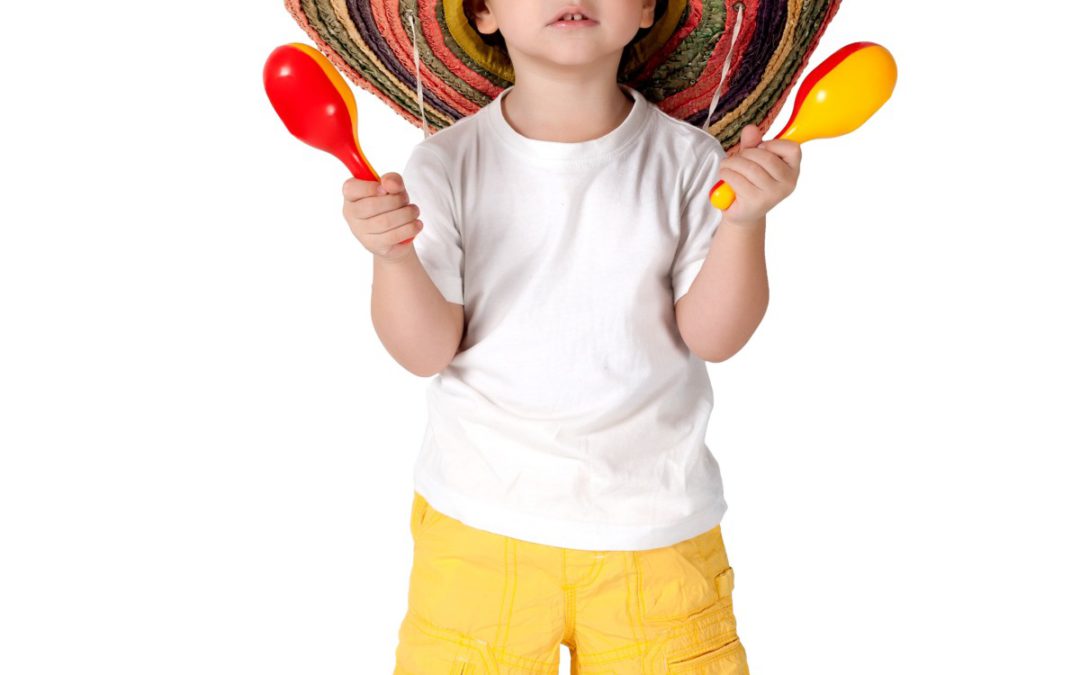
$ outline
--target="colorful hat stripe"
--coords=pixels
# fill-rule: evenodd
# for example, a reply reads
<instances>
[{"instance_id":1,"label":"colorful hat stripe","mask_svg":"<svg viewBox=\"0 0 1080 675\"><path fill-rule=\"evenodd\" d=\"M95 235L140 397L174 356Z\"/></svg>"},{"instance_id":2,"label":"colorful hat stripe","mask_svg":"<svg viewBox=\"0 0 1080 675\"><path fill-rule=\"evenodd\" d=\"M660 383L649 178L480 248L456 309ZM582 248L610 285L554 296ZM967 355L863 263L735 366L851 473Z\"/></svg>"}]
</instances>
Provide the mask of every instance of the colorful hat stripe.
<instances>
[{"instance_id":1,"label":"colorful hat stripe","mask_svg":"<svg viewBox=\"0 0 1080 675\"><path fill-rule=\"evenodd\" d=\"M694 20L692 16L693 23L690 27L686 26L688 15L692 8L688 7L687 0L669 0L666 10L656 18L647 36L627 48L631 54L626 63L624 77L631 80L637 79L642 68L650 72L667 58L678 47L685 35L691 32L699 19Z\"/></svg>"},{"instance_id":2,"label":"colorful hat stripe","mask_svg":"<svg viewBox=\"0 0 1080 675\"><path fill-rule=\"evenodd\" d=\"M348 0L348 6L352 17L361 24L366 40L376 46L377 50L392 66L395 77L407 87L403 92L414 108L419 112L415 99L416 75L413 59L411 30L398 8L396 0L373 4L363 0ZM421 73L425 105L440 112L443 119L459 120L461 107L469 103L466 98L446 98L454 91L449 87L438 87L434 85L442 83L445 72L434 72L425 67L425 62L421 59ZM417 40L422 43L424 23L420 22L416 25ZM319 0L319 4L323 4L328 0ZM446 124L435 124L440 127Z\"/></svg>"},{"instance_id":3,"label":"colorful hat stripe","mask_svg":"<svg viewBox=\"0 0 1080 675\"><path fill-rule=\"evenodd\" d=\"M458 110L475 112L501 90L503 86L496 86L474 70L479 62L473 59L484 59L484 53L475 45L460 45L453 41L447 42L452 33L440 29L447 19L441 12L443 4L437 0L419 0L420 23L425 31L424 39L418 46L421 59L447 74L432 84L437 87L450 87L466 94L469 101ZM460 21L464 25L456 28L458 32L472 32L463 13L457 18L450 16L449 21L453 23ZM425 79L423 83L426 89L429 83Z\"/></svg>"},{"instance_id":4,"label":"colorful hat stripe","mask_svg":"<svg viewBox=\"0 0 1080 675\"><path fill-rule=\"evenodd\" d=\"M311 38L319 49L346 77L362 88L380 99L406 120L418 125L419 121L414 115L415 98L402 95L396 81L387 74L378 56L370 52L362 41L340 41L335 38L310 0L287 0L286 7L300 26ZM448 124L457 118L446 117L443 124Z\"/></svg>"},{"instance_id":5,"label":"colorful hat stripe","mask_svg":"<svg viewBox=\"0 0 1080 675\"><path fill-rule=\"evenodd\" d=\"M429 24L432 34L438 34L437 25L445 23L452 39L446 40L439 39L439 44L454 51L462 63L460 69L462 78L471 85L485 92L493 98L502 89L513 84L513 65L499 48L485 43L480 36L469 24L461 2L445 3L439 0L420 0L423 17L435 16L438 20L436 25ZM487 71L488 77L476 72L482 68ZM429 5L433 8L430 12L426 9ZM441 18L436 12L444 14Z\"/></svg>"},{"instance_id":6,"label":"colorful hat stripe","mask_svg":"<svg viewBox=\"0 0 1080 675\"><path fill-rule=\"evenodd\" d=\"M714 65L723 60L724 53L717 54L718 59L710 59L725 31L723 17L726 11L723 0L704 0L704 8L710 11L708 15L701 14L702 6L692 2L691 13L683 27L677 34L678 40L675 51L661 63L650 69L649 78L639 83L640 75L629 83L652 100L661 100L667 104L661 108L668 112L674 102L671 97L681 93L694 98L696 105L700 105L701 94L693 91L694 83L707 76L706 66L712 61ZM709 90L705 98L710 99L716 83ZM719 68L713 68L715 75L719 78ZM713 16L713 21L706 21L706 16ZM673 115L682 119L682 113Z\"/></svg>"},{"instance_id":7,"label":"colorful hat stripe","mask_svg":"<svg viewBox=\"0 0 1080 675\"><path fill-rule=\"evenodd\" d=\"M618 80L636 89L667 114L709 131L729 150L738 144L741 127L755 123L765 132L791 92L841 0L669 0L652 28L628 48ZM427 132L441 129L478 110L513 83L512 63L504 50L487 44L467 21L460 0L285 0L286 7L319 48L347 78L385 102L414 126L421 126L421 111L417 96L418 68ZM721 84L722 65L730 58L729 71ZM711 117L708 112L719 86L719 93ZM739 29L734 48L731 42L737 20Z\"/></svg>"}]
</instances>

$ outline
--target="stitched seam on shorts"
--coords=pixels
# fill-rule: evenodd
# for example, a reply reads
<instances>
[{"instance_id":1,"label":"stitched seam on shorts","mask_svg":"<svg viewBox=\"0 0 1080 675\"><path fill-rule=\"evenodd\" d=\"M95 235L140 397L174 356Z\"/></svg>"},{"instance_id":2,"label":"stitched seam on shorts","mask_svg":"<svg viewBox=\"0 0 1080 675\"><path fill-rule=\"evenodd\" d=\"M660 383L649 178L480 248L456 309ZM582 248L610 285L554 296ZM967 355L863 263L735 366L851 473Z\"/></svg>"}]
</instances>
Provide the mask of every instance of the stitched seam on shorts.
<instances>
[{"instance_id":1,"label":"stitched seam on shorts","mask_svg":"<svg viewBox=\"0 0 1080 675\"><path fill-rule=\"evenodd\" d=\"M515 668L521 668L529 670L534 670L542 674L546 674L556 664L552 662L547 662L522 656L499 649L497 650L491 650L496 662Z\"/></svg>"},{"instance_id":2,"label":"stitched seam on shorts","mask_svg":"<svg viewBox=\"0 0 1080 675\"><path fill-rule=\"evenodd\" d=\"M667 647L667 657L677 657L685 652L697 649L713 640L729 637L738 637L731 608L728 603L724 603L701 616L690 621L689 625L676 627L667 637L667 645L682 643L679 647ZM733 626L727 630L720 630L721 626L730 621Z\"/></svg>"},{"instance_id":3,"label":"stitched seam on shorts","mask_svg":"<svg viewBox=\"0 0 1080 675\"><path fill-rule=\"evenodd\" d=\"M689 657L681 661L678 659L667 661L666 665L674 672L684 671L685 668L694 668L696 673L697 668L710 664L720 659L731 655L732 652L737 650L741 643L740 639L736 635L732 641L721 645L704 653Z\"/></svg>"},{"instance_id":4,"label":"stitched seam on shorts","mask_svg":"<svg viewBox=\"0 0 1080 675\"><path fill-rule=\"evenodd\" d=\"M599 576L603 568L603 556L599 554L594 554L593 561L586 578L577 582L574 586L577 587L583 587L594 583Z\"/></svg>"},{"instance_id":5,"label":"stitched seam on shorts","mask_svg":"<svg viewBox=\"0 0 1080 675\"><path fill-rule=\"evenodd\" d=\"M431 637L445 642L458 647L463 647L474 650L479 649L475 639L461 634L459 632L437 626L429 622L415 613L411 613L411 617L417 630Z\"/></svg>"},{"instance_id":6,"label":"stitched seam on shorts","mask_svg":"<svg viewBox=\"0 0 1080 675\"><path fill-rule=\"evenodd\" d=\"M602 652L583 654L578 652L579 663L584 667L600 666L627 659L633 657L635 660L643 656L647 650L647 646L641 642L625 646Z\"/></svg>"},{"instance_id":7,"label":"stitched seam on shorts","mask_svg":"<svg viewBox=\"0 0 1080 675\"><path fill-rule=\"evenodd\" d=\"M634 569L634 574L636 585L636 598L639 614L642 622L644 622L645 612L642 576L639 559L635 553L631 552Z\"/></svg>"},{"instance_id":8,"label":"stitched seam on shorts","mask_svg":"<svg viewBox=\"0 0 1080 675\"><path fill-rule=\"evenodd\" d=\"M566 587L564 590L564 618L563 641L568 640L573 644L574 628L576 617L576 595L574 587Z\"/></svg>"}]
</instances>

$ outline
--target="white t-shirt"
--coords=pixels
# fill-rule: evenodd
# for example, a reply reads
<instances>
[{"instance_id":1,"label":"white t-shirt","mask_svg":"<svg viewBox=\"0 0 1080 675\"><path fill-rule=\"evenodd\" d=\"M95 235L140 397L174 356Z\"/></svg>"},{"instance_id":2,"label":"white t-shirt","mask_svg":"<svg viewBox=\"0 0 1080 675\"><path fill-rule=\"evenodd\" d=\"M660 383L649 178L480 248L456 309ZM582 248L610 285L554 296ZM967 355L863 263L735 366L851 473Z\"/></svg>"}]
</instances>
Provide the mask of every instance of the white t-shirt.
<instances>
[{"instance_id":1,"label":"white t-shirt","mask_svg":"<svg viewBox=\"0 0 1080 675\"><path fill-rule=\"evenodd\" d=\"M600 138L571 143L536 140L520 135L505 119L501 102L508 88L483 108L420 141L401 172L410 201L418 206L424 227L414 241L415 253L446 300L464 305L466 329L459 354L427 387L428 423L414 473L414 487L435 509L478 529L546 545L589 550L639 550L670 545L716 526L726 510L719 466L703 441L714 398L705 362L688 350L675 323L674 302L688 290L704 260L723 214L708 201L724 151L719 141L700 128L667 115L636 90L620 85L635 100L631 112L618 127Z\"/></svg>"}]
</instances>

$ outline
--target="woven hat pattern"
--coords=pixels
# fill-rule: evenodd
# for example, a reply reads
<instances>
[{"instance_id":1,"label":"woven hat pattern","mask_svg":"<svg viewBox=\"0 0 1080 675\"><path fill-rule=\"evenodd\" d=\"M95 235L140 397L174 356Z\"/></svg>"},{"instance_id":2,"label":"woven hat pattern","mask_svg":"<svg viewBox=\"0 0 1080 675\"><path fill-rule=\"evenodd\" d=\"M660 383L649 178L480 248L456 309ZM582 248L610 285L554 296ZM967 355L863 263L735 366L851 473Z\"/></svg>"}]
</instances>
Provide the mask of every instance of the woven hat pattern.
<instances>
[{"instance_id":1,"label":"woven hat pattern","mask_svg":"<svg viewBox=\"0 0 1080 675\"><path fill-rule=\"evenodd\" d=\"M838 9L841 0L669 0L650 28L627 48L617 79L637 90L666 113L706 130L730 150L738 145L741 128L752 123L766 132L803 72L824 31ZM319 48L350 81L377 97L427 135L481 109L514 81L513 67L504 49L488 44L468 22L461 0L284 0L288 11Z\"/></svg>"}]
</instances>

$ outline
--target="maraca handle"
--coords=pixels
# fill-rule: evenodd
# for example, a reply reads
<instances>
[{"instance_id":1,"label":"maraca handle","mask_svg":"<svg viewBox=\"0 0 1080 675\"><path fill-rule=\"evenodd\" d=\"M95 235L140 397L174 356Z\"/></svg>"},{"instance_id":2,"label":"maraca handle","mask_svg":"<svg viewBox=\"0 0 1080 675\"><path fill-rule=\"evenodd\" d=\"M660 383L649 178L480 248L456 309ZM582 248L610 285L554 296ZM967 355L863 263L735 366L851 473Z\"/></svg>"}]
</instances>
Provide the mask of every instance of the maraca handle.
<instances>
[{"instance_id":1,"label":"maraca handle","mask_svg":"<svg viewBox=\"0 0 1080 675\"><path fill-rule=\"evenodd\" d=\"M340 154L338 155L346 165L353 177L361 180L378 182L382 180L366 160L358 151L353 143L349 143L340 149Z\"/></svg>"},{"instance_id":2,"label":"maraca handle","mask_svg":"<svg viewBox=\"0 0 1080 675\"><path fill-rule=\"evenodd\" d=\"M380 178L364 163L360 162L355 159L349 158L352 160L346 163L348 168L353 176L354 177L361 180L379 182Z\"/></svg>"},{"instance_id":3,"label":"maraca handle","mask_svg":"<svg viewBox=\"0 0 1080 675\"><path fill-rule=\"evenodd\" d=\"M363 156L359 154L351 143L342 153L344 162L354 178L366 181L372 181L380 184L381 179ZM415 239L415 235L403 241L398 242L398 244L407 244Z\"/></svg>"},{"instance_id":4,"label":"maraca handle","mask_svg":"<svg viewBox=\"0 0 1080 675\"><path fill-rule=\"evenodd\" d=\"M735 193L728 183L721 179L710 189L710 202L716 208L723 211L730 207L735 199Z\"/></svg>"}]
</instances>

